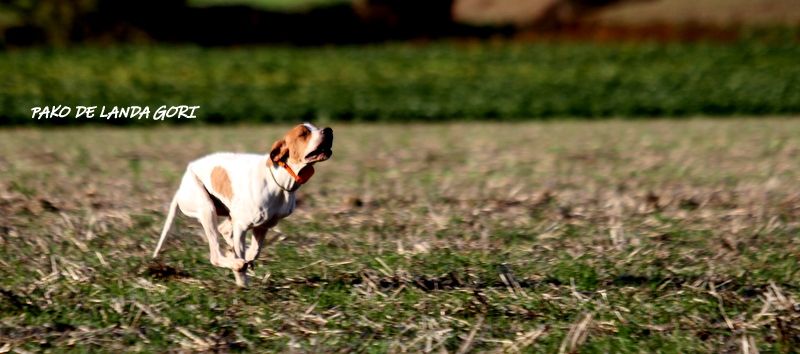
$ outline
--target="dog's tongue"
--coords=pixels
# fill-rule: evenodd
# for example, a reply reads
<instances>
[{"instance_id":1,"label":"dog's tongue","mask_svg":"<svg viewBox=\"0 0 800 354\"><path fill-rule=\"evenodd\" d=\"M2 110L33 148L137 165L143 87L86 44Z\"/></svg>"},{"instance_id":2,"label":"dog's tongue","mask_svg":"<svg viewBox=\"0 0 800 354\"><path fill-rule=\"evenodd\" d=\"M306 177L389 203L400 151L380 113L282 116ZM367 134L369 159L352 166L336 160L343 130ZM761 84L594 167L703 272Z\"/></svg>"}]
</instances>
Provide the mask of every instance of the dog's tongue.
<instances>
[{"instance_id":1,"label":"dog's tongue","mask_svg":"<svg viewBox=\"0 0 800 354\"><path fill-rule=\"evenodd\" d=\"M308 165L299 171L298 175L299 179L297 182L301 184L304 184L314 175L315 171L314 167L312 165Z\"/></svg>"}]
</instances>

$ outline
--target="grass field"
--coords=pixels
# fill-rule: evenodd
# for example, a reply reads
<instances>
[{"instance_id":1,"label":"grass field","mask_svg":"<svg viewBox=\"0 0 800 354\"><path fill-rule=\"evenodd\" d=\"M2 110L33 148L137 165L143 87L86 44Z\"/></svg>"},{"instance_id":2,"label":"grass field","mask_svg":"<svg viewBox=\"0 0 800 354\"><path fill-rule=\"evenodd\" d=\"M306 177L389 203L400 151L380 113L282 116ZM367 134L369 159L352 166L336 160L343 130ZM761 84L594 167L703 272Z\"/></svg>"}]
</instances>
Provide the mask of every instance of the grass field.
<instances>
[{"instance_id":1,"label":"grass field","mask_svg":"<svg viewBox=\"0 0 800 354\"><path fill-rule=\"evenodd\" d=\"M0 68L5 82L0 87L0 123L32 123L30 107L52 105L136 106L199 105L198 116L203 122L293 122L299 118L318 121L335 120L374 121L492 119L539 119L557 117L647 117L657 116L794 114L800 112L800 46L791 39L785 41L759 42L665 44L645 43L601 44L579 43L471 43L437 42L426 45L394 44L358 47L298 48L276 47L208 49L189 47L122 47L55 50L40 49L0 52ZM66 118L65 124L85 121ZM132 121L118 120L111 123L124 124Z\"/></svg>"},{"instance_id":2,"label":"grass field","mask_svg":"<svg viewBox=\"0 0 800 354\"><path fill-rule=\"evenodd\" d=\"M187 161L213 150L265 151L287 126L257 126L220 128L1 130L0 140L0 348L30 351L92 351L235 350L326 352L512 351L541 352L726 352L757 348L763 352L791 352L800 342L799 226L800 206L800 121L782 118L722 120L412 125L336 125L335 158L318 166L315 178L301 190L299 210L283 222L252 273L253 285L245 290L235 289L231 272L211 266L197 225L181 218L158 261L150 260L167 204Z\"/></svg>"}]
</instances>

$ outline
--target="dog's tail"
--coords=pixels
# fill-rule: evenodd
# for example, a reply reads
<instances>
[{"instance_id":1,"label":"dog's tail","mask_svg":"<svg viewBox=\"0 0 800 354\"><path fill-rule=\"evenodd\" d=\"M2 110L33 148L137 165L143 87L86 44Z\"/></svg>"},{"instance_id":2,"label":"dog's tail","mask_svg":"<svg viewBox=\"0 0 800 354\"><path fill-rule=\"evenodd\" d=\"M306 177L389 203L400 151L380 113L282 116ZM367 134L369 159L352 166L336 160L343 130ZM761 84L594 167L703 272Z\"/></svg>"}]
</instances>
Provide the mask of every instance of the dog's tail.
<instances>
[{"instance_id":1,"label":"dog's tail","mask_svg":"<svg viewBox=\"0 0 800 354\"><path fill-rule=\"evenodd\" d=\"M153 258L156 258L162 246L168 232L172 224L178 205L177 196L177 192L171 202L166 220L159 240L155 250L153 254Z\"/></svg>"}]
</instances>

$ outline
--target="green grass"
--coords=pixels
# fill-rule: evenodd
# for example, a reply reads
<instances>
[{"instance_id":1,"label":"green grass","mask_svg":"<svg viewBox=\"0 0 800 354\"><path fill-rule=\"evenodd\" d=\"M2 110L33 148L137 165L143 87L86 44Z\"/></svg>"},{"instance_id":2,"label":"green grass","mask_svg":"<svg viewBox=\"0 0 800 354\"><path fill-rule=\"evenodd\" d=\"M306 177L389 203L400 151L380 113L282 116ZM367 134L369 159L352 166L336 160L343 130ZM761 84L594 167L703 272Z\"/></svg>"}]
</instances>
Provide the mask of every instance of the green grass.
<instances>
[{"instance_id":1,"label":"green grass","mask_svg":"<svg viewBox=\"0 0 800 354\"><path fill-rule=\"evenodd\" d=\"M790 352L800 343L798 210L800 121L762 117L756 120L705 120L630 122L403 125L335 125L336 153L299 192L301 203L295 214L280 223L274 241L259 258L248 289L235 289L231 272L211 265L197 223L180 217L158 261L150 260L167 204L188 161L211 151L265 151L287 126L250 126L229 128L181 127L158 129L79 128L59 130L15 129L0 131L0 321L0 341L10 349L53 352L202 350L414 352L447 350L551 352L564 351L629 353L650 352L675 353L740 351L744 340L764 352Z\"/></svg>"},{"instance_id":2,"label":"green grass","mask_svg":"<svg viewBox=\"0 0 800 354\"><path fill-rule=\"evenodd\" d=\"M135 47L79 48L60 50L35 49L0 53L0 69L4 74L4 83L0 88L0 119L5 123L32 123L30 107L47 105L148 106L153 110L163 105L199 105L198 119L207 122L292 122L300 120L378 121L468 119L539 119L555 117L638 117L707 115L786 114L800 112L800 66L795 64L800 54L800 47L792 40L763 43L754 40L723 44L671 44L503 43L491 44L438 42L426 45L392 44L361 47L292 48L272 47L223 49L204 49L192 47ZM85 121L71 118L57 120L65 124ZM131 120L113 120L117 124L128 124Z\"/></svg>"}]
</instances>

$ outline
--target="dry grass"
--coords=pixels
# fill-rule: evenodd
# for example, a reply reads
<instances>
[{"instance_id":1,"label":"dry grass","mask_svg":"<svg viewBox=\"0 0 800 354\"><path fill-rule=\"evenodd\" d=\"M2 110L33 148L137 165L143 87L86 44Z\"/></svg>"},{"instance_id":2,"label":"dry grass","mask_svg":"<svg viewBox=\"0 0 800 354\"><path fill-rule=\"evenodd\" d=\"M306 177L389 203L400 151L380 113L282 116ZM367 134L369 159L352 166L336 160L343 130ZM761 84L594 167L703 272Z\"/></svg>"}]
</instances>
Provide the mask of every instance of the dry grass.
<instances>
[{"instance_id":1,"label":"dry grass","mask_svg":"<svg viewBox=\"0 0 800 354\"><path fill-rule=\"evenodd\" d=\"M251 289L235 290L230 272L210 266L198 227L184 219L168 239L161 261L150 261L165 208L186 162L211 150L265 151L286 127L128 129L0 130L0 344L0 349L26 351L142 350L228 350L414 352L526 351L543 352L625 352L792 351L800 342L798 217L800 213L800 121L785 119L632 122L416 125L336 125L335 158L319 167L312 183L302 189L300 209L280 225L277 241L262 254Z\"/></svg>"}]
</instances>

